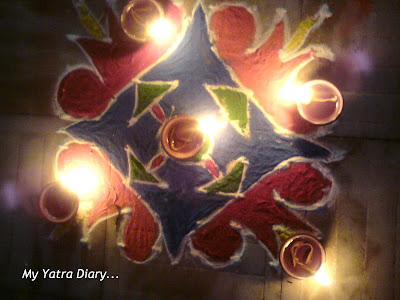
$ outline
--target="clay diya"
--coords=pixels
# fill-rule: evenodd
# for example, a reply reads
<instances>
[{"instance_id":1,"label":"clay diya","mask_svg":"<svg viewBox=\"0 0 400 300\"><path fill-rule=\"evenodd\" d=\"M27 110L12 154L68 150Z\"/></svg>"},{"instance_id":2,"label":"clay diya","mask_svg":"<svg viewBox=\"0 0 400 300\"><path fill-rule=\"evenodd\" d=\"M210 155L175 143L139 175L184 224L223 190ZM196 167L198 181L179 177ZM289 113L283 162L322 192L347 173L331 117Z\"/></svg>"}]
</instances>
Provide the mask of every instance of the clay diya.
<instances>
[{"instance_id":1,"label":"clay diya","mask_svg":"<svg viewBox=\"0 0 400 300\"><path fill-rule=\"evenodd\" d=\"M304 279L312 276L321 268L325 261L325 250L319 241L315 237L308 235L302 234L300 235L296 235L290 238L285 242L280 251L280 262L286 273L292 277L299 279Z\"/></svg>"},{"instance_id":2,"label":"clay diya","mask_svg":"<svg viewBox=\"0 0 400 300\"><path fill-rule=\"evenodd\" d=\"M187 160L195 157L203 149L205 142L205 137L199 126L199 121L195 117L187 115L178 115L167 122L162 130L161 137L161 144L169 156L179 160Z\"/></svg>"},{"instance_id":3,"label":"clay diya","mask_svg":"<svg viewBox=\"0 0 400 300\"><path fill-rule=\"evenodd\" d=\"M65 187L61 182L55 182L48 185L42 192L40 197L39 202L40 209L44 217L48 220L55 223L61 223L66 222L70 220L76 215L79 205L78 197L77 194Z\"/></svg>"},{"instance_id":4,"label":"clay diya","mask_svg":"<svg viewBox=\"0 0 400 300\"><path fill-rule=\"evenodd\" d=\"M318 125L322 125L330 123L337 119L341 112L343 107L343 99L341 93L334 85L327 81L323 80L314 80L309 82L308 82L302 87L308 95L307 99L302 99L301 101L297 101L297 105L299 113L303 118L311 123Z\"/></svg>"},{"instance_id":5,"label":"clay diya","mask_svg":"<svg viewBox=\"0 0 400 300\"><path fill-rule=\"evenodd\" d=\"M149 38L149 29L150 25L163 16L163 9L157 1L151 0L134 0L126 4L121 15L121 25L126 34L131 38L139 42L146 42Z\"/></svg>"}]
</instances>

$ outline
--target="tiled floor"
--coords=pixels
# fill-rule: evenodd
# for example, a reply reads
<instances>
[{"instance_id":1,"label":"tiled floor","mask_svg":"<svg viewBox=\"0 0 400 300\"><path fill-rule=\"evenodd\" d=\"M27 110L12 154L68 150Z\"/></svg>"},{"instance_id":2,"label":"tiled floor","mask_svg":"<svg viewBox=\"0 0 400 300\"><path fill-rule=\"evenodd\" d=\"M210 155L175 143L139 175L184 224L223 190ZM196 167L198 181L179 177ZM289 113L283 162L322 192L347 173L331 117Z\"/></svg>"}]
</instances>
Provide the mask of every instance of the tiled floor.
<instances>
[{"instance_id":1,"label":"tiled floor","mask_svg":"<svg viewBox=\"0 0 400 300\"><path fill-rule=\"evenodd\" d=\"M345 160L329 165L339 185L335 203L327 210L311 213L306 216L326 233L324 241L327 252L327 267L333 282L331 286L325 287L312 280L299 281L277 272L268 266L268 255L255 241L250 241L241 263L222 270L213 270L202 265L190 255L186 255L178 265L171 266L164 254L148 265L135 265L120 255L115 236L115 217L99 225L92 233L90 247L80 244L78 227L71 231L63 241L49 241L48 236L53 227L34 216L35 204L42 188L54 179L54 161L58 146L69 139L65 136L54 132L63 124L55 118L32 118L19 127L14 124L21 119L8 116L2 118L4 125L0 135L1 163L1 201L0 268L1 272L0 283L2 293L8 296L13 295L22 298L51 298L57 295L69 298L96 299L399 299L400 213L398 181L400 177L400 141L329 137L324 141L346 150L347 154ZM110 275L118 275L118 279L100 281L85 279L48 280L41 278L33 282L21 278L24 268L74 270L81 268L92 270L107 270Z\"/></svg>"}]
</instances>

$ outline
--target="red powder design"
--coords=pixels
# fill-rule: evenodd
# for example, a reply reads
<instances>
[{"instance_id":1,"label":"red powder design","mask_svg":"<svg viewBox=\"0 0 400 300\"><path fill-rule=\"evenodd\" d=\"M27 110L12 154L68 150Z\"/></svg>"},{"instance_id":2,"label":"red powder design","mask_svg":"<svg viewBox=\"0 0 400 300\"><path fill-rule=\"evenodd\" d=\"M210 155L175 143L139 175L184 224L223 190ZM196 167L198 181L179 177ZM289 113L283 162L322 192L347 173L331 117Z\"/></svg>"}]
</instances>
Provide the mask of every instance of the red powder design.
<instances>
[{"instance_id":1,"label":"red powder design","mask_svg":"<svg viewBox=\"0 0 400 300\"><path fill-rule=\"evenodd\" d=\"M165 122L166 118L163 110L160 105L156 104L157 105L153 105L151 109L152 109L153 114L163 123Z\"/></svg>"},{"instance_id":2,"label":"red powder design","mask_svg":"<svg viewBox=\"0 0 400 300\"><path fill-rule=\"evenodd\" d=\"M287 168L263 179L244 194L243 198L237 198L232 202L218 215L213 220L197 230L192 238L193 247L205 254L214 261L225 262L229 261L234 253L238 250L242 243L242 239L237 230L231 227L232 222L252 231L255 235L271 252L275 258L278 254L278 244L273 229L273 225L283 224L294 230L312 231L312 228L289 211L283 204L276 201L273 196L273 190L277 191L282 197L296 203L307 204L314 204L320 200L325 193L325 189L331 187L331 181L326 178L317 170L308 164L304 163L292 164Z\"/></svg>"},{"instance_id":3,"label":"red powder design","mask_svg":"<svg viewBox=\"0 0 400 300\"><path fill-rule=\"evenodd\" d=\"M164 162L165 158L165 156L164 155L160 155L153 159L153 160L151 164L151 168L152 170L158 167Z\"/></svg>"},{"instance_id":4,"label":"red powder design","mask_svg":"<svg viewBox=\"0 0 400 300\"><path fill-rule=\"evenodd\" d=\"M134 243L136 250L129 250L129 257L133 260L138 261L142 261L146 260L145 254L150 255L152 248L159 233L158 226L150 213L133 190L125 185L121 176L111 165L110 161L104 154L93 148L91 144L70 143L68 147L59 153L57 161L57 168L60 173L76 162L83 162L90 163L97 170L102 184L95 193L96 198L93 204L93 208L90 214L88 225L90 227L94 222L100 218L116 212L120 209L126 207L133 207L134 210L131 218L135 219L135 224L130 226L141 233L133 232L128 234L125 238L129 239L129 243ZM146 230L141 229L146 228Z\"/></svg>"},{"instance_id":5,"label":"red powder design","mask_svg":"<svg viewBox=\"0 0 400 300\"><path fill-rule=\"evenodd\" d=\"M292 163L288 169L280 171L262 181L254 187L246 192L246 197L269 197L271 196L270 192L273 190L277 191L282 199L297 204L311 205L317 203L331 187L332 182L327 178L322 175L320 171L305 163Z\"/></svg>"},{"instance_id":6,"label":"red powder design","mask_svg":"<svg viewBox=\"0 0 400 300\"><path fill-rule=\"evenodd\" d=\"M286 62L282 62L279 57L279 50L282 48L284 40L284 23L281 22L276 25L271 35L259 48L254 51L248 51L250 46L253 44L256 29L253 15L246 8L239 6L230 6L213 13L211 20L211 28L215 35L215 42L218 50L222 58L230 65L237 75L242 84L254 92L254 97L263 109L274 118L277 123L290 130L300 133L306 133L316 129L316 126L302 119L298 112L295 104L290 106L282 104L276 96L271 84L289 74L298 66L302 63L313 58L312 51L306 53Z\"/></svg>"},{"instance_id":7,"label":"red powder design","mask_svg":"<svg viewBox=\"0 0 400 300\"><path fill-rule=\"evenodd\" d=\"M136 201L133 206L133 210L132 215L127 226L125 230L124 242L125 244L126 254L128 258L134 261L140 261L142 262L149 258L152 252L153 247L159 235L159 230L158 226L154 221L153 217L144 205L140 201Z\"/></svg>"},{"instance_id":8,"label":"red powder design","mask_svg":"<svg viewBox=\"0 0 400 300\"><path fill-rule=\"evenodd\" d=\"M59 85L57 95L58 102L63 111L74 117L87 117L92 118L98 116L107 108L111 95L109 91L96 75L91 70L81 68L70 72L63 78Z\"/></svg>"},{"instance_id":9,"label":"red powder design","mask_svg":"<svg viewBox=\"0 0 400 300\"><path fill-rule=\"evenodd\" d=\"M212 160L208 159L207 160L206 159L204 163L205 165L205 166L212 175L217 178L219 177L219 173L215 164Z\"/></svg>"},{"instance_id":10,"label":"red powder design","mask_svg":"<svg viewBox=\"0 0 400 300\"><path fill-rule=\"evenodd\" d=\"M107 10L110 36L113 42L107 42L91 38L77 38L76 41L90 57L93 64L97 71L100 75L104 85L94 73L87 70L82 74L82 71L73 71L65 76L58 87L57 100L64 111L70 115L76 117L87 117L92 118L101 114L107 107L112 96L118 92L129 83L131 79L157 61L171 46L176 40L170 39L162 43L158 43L152 40L143 44L133 41L126 36L119 24L111 8ZM169 0L161 1L166 9L165 18L171 20L169 21L176 26L177 33L181 28L181 12L179 8L174 5ZM86 79L85 84L77 82L83 75Z\"/></svg>"}]
</instances>

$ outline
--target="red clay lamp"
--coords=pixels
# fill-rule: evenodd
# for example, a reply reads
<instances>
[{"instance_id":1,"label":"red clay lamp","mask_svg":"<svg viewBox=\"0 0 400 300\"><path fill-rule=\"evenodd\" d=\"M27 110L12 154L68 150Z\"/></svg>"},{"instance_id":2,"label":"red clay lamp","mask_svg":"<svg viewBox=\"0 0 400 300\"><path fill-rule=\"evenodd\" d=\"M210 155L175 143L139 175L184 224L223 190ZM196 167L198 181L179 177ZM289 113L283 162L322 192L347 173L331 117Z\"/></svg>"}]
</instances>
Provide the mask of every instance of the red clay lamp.
<instances>
[{"instance_id":1,"label":"red clay lamp","mask_svg":"<svg viewBox=\"0 0 400 300\"><path fill-rule=\"evenodd\" d=\"M195 117L188 115L178 115L167 122L162 130L161 137L161 143L163 148L169 156L178 160L186 160L194 158L203 149L205 142L205 137L203 133L200 129L199 122Z\"/></svg>"},{"instance_id":2,"label":"red clay lamp","mask_svg":"<svg viewBox=\"0 0 400 300\"><path fill-rule=\"evenodd\" d=\"M299 279L305 279L313 276L321 269L325 262L325 250L319 241L315 237L308 235L302 234L293 236L285 242L280 251L280 262L286 273L292 277Z\"/></svg>"},{"instance_id":3,"label":"red clay lamp","mask_svg":"<svg viewBox=\"0 0 400 300\"><path fill-rule=\"evenodd\" d=\"M48 220L55 223L61 223L66 222L72 219L76 214L79 206L78 195L74 192L69 189L64 185L58 181L50 184L43 190L40 197L39 202L40 209L44 217Z\"/></svg>"},{"instance_id":4,"label":"red clay lamp","mask_svg":"<svg viewBox=\"0 0 400 300\"><path fill-rule=\"evenodd\" d=\"M301 87L301 92L298 96L297 105L299 113L303 118L311 123L318 125L323 125L332 122L337 119L341 112L343 107L343 99L341 93L334 85L327 81L323 80L314 80L308 82Z\"/></svg>"},{"instance_id":5,"label":"red clay lamp","mask_svg":"<svg viewBox=\"0 0 400 300\"><path fill-rule=\"evenodd\" d=\"M121 15L121 25L126 34L131 38L139 42L145 42L151 38L158 40L163 40L168 38L171 34L173 30L172 25L164 19L164 12L162 7L156 0L133 0L126 4Z\"/></svg>"}]
</instances>

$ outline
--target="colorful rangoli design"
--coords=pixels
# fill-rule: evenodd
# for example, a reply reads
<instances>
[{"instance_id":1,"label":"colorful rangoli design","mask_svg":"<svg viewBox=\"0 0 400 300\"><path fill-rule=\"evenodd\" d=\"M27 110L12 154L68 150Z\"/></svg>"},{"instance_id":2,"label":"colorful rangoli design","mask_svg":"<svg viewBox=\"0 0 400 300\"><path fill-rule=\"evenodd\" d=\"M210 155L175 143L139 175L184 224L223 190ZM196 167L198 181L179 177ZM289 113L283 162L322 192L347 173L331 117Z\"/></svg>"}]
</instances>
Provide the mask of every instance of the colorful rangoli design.
<instances>
[{"instance_id":1,"label":"colorful rangoli design","mask_svg":"<svg viewBox=\"0 0 400 300\"><path fill-rule=\"evenodd\" d=\"M160 45L150 41L140 45L126 36L111 8L107 9L109 41L100 34L93 38L73 37L90 59L91 66L79 66L63 75L58 86L56 98L59 107L73 123L64 130L76 140L60 148L56 166L60 170L75 159L94 162L103 176L102 196L94 201L87 225L89 229L101 219L129 207L129 218L122 228L123 234L122 249L129 259L136 262L148 262L165 247L173 263L177 263L184 251L190 251L204 262L216 267L224 266L239 260L245 248L246 235L250 234L256 237L270 255L272 263L276 263L282 237L293 232L307 232L318 235L319 231L299 216L296 211L315 209L325 205L332 195L335 183L324 165L335 158L335 153L314 141L316 127L302 119L294 108L281 105L275 96L274 88L313 59L330 54L325 48L316 46L302 47L309 32L319 26L330 13L325 5L313 16L303 21L289 40L285 35L284 11L278 11L276 19L271 24L272 31L269 37L254 47L256 28L253 12L243 6L224 4L213 9L207 19L201 4L197 6L187 27L181 25L182 16L179 8L169 1L160 1L166 12L166 16L181 29L182 38ZM200 118L211 115L223 115L229 120L228 125L216 135L207 152L190 161L179 161L167 156L160 144L160 132L167 120L179 114L191 115ZM94 32L104 32L101 28Z\"/></svg>"}]
</instances>

